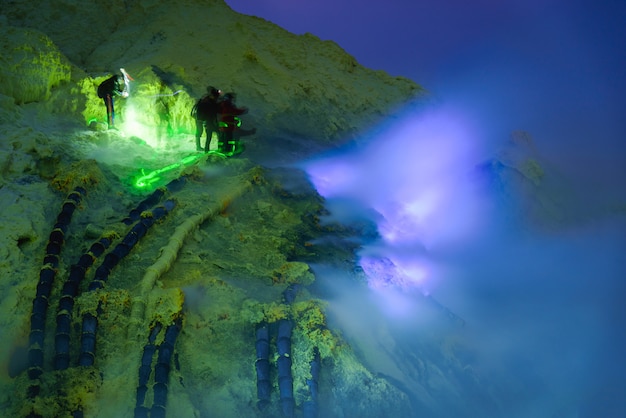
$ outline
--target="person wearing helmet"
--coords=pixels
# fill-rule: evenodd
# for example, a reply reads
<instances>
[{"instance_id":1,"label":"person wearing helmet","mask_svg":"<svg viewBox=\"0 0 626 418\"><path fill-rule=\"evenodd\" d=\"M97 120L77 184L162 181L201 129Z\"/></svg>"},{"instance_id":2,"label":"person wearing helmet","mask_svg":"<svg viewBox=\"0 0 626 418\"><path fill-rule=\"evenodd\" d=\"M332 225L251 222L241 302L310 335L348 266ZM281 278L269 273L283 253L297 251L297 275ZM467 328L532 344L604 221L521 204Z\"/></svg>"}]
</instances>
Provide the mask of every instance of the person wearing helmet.
<instances>
[{"instance_id":1,"label":"person wearing helmet","mask_svg":"<svg viewBox=\"0 0 626 418\"><path fill-rule=\"evenodd\" d=\"M218 145L218 150L225 154L232 154L236 152L236 141L234 138L234 132L240 124L240 120L237 116L247 113L249 108L245 107L238 108L235 103L236 97L235 93L229 92L224 95L223 99L220 103L219 109L220 119L219 127L220 133L220 139Z\"/></svg>"},{"instance_id":2,"label":"person wearing helmet","mask_svg":"<svg viewBox=\"0 0 626 418\"><path fill-rule=\"evenodd\" d=\"M194 116L196 121L196 151L202 151L201 142L201 138L204 131L206 131L206 142L204 148L204 152L209 152L211 140L214 131L219 136L218 123L219 99L221 91L212 86L207 86L207 94L197 101L192 111L192 116Z\"/></svg>"},{"instance_id":3,"label":"person wearing helmet","mask_svg":"<svg viewBox=\"0 0 626 418\"><path fill-rule=\"evenodd\" d=\"M107 116L107 121L109 128L115 128L115 122L114 97L119 96L126 98L128 95L124 76L120 74L116 74L101 83L97 88L98 97L103 99L106 108Z\"/></svg>"}]
</instances>

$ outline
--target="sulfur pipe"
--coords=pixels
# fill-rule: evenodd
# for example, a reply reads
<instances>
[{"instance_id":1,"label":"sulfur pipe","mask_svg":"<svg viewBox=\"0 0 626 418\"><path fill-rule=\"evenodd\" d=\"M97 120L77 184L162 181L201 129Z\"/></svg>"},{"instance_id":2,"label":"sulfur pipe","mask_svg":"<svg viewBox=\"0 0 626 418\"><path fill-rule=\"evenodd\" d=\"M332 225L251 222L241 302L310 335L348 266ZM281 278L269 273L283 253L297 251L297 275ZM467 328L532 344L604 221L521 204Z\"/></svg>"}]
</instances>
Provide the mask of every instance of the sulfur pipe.
<instances>
[{"instance_id":1,"label":"sulfur pipe","mask_svg":"<svg viewBox=\"0 0 626 418\"><path fill-rule=\"evenodd\" d=\"M68 195L57 218L56 223L50 234L46 249L46 254L44 258L44 265L40 272L31 314L31 324L29 338L29 349L28 356L29 362L28 375L31 380L38 379L43 372L44 358L44 352L45 324L47 315L48 301L56 274L56 269L59 263L59 257L64 241L64 237L76 207L86 192L81 188L77 188ZM40 391L36 384L29 391L29 396L34 396Z\"/></svg>"},{"instance_id":2,"label":"sulfur pipe","mask_svg":"<svg viewBox=\"0 0 626 418\"><path fill-rule=\"evenodd\" d=\"M182 326L182 322L181 318L177 318L173 325L168 326L165 333L164 341L159 345L158 349L157 362L155 366L155 382L153 386L154 395L152 407L150 411L150 418L156 418L165 417L165 411L167 403L167 398L169 374L171 359L176 341Z\"/></svg>"},{"instance_id":3,"label":"sulfur pipe","mask_svg":"<svg viewBox=\"0 0 626 418\"><path fill-rule=\"evenodd\" d=\"M287 319L282 319L278 321L277 341L277 349L279 356L277 360L277 368L279 391L279 397L281 409L283 416L290 418L294 416L295 402L293 395L293 380L291 368L292 364L291 357L291 337L293 325L291 320Z\"/></svg>"},{"instance_id":4,"label":"sulfur pipe","mask_svg":"<svg viewBox=\"0 0 626 418\"><path fill-rule=\"evenodd\" d=\"M313 357L310 362L310 367L311 379L306 379L306 383L309 390L309 398L302 405L303 418L317 418L319 413L318 386L320 370L321 370L321 360L318 348L314 346Z\"/></svg>"},{"instance_id":5,"label":"sulfur pipe","mask_svg":"<svg viewBox=\"0 0 626 418\"><path fill-rule=\"evenodd\" d=\"M155 341L158 334L161 330L163 326L159 323L157 323L150 331L148 342L144 347L140 366L138 374L138 383L136 399L136 406L134 412L135 418L147 417L149 414L149 409L144 404L148 388L148 383L151 374L153 358L156 351Z\"/></svg>"},{"instance_id":6,"label":"sulfur pipe","mask_svg":"<svg viewBox=\"0 0 626 418\"><path fill-rule=\"evenodd\" d=\"M98 322L97 317L90 313L88 313L83 316L81 340L81 346L78 364L81 366L93 366L95 359L95 353L96 335Z\"/></svg>"},{"instance_id":7,"label":"sulfur pipe","mask_svg":"<svg viewBox=\"0 0 626 418\"><path fill-rule=\"evenodd\" d=\"M269 328L267 322L258 323L256 330L256 343L255 341L257 359L255 363L255 367L257 376L257 406L259 410L263 410L269 405L270 401L271 384L270 377L270 366L269 357L270 353L269 336Z\"/></svg>"},{"instance_id":8,"label":"sulfur pipe","mask_svg":"<svg viewBox=\"0 0 626 418\"><path fill-rule=\"evenodd\" d=\"M131 210L127 218L123 219L123 223L129 225L140 219L142 213L159 203L167 191L171 193L180 191L187 181L187 176L182 176L173 180L164 187L157 189L145 199L138 204L137 207Z\"/></svg>"}]
</instances>

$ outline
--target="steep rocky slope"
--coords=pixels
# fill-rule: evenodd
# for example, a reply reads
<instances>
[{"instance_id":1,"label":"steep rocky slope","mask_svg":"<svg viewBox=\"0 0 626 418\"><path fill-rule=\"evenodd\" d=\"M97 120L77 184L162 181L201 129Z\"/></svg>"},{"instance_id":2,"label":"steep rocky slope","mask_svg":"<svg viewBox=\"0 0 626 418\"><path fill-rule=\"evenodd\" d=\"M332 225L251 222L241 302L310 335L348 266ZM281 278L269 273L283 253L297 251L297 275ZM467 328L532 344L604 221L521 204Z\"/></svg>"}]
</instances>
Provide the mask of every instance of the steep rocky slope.
<instances>
[{"instance_id":1,"label":"steep rocky slope","mask_svg":"<svg viewBox=\"0 0 626 418\"><path fill-rule=\"evenodd\" d=\"M210 85L238 93L238 102L251 108L248 123L259 128L259 137L282 135L311 138L324 142L345 138L378 121L401 105L424 94L423 90L411 80L364 68L332 41L323 41L310 34L296 36L263 19L237 14L221 0L190 0L174 3L162 1L88 1L79 3L55 0L35 8L27 3L2 0L5 37L2 71L4 83L0 83L0 92L17 98L18 102L47 100L50 92L30 92L31 83L21 83L19 90L12 81L16 74L28 74L39 64L42 73L48 73L48 89L70 79L84 88L80 91L88 103L55 103L54 107L64 112L81 112L87 117L102 116L102 109L95 105L94 86L102 77L123 67L135 78L134 88L138 100L164 87L171 93L182 89L176 100L182 102L181 109L174 109L174 118L181 128L189 124L184 111ZM153 101L143 100L141 113L156 114ZM10 27L22 27L43 33L30 32L20 39L17 30ZM61 66L56 65L55 45L66 58ZM71 100L66 95L80 92L64 90L62 101Z\"/></svg>"},{"instance_id":2,"label":"steep rocky slope","mask_svg":"<svg viewBox=\"0 0 626 418\"><path fill-rule=\"evenodd\" d=\"M2 219L0 226L0 335L7 343L0 346L0 409L19 415L63 416L73 414L95 417L131 416L136 403L143 351L153 330L179 323L182 327L170 367L167 416L263 417L281 415L280 390L275 368L272 372L272 404L264 410L257 408L255 329L259 323L293 319L292 361L295 414L299 416L312 397L307 381L314 349L320 353L319 412L324 417L443 416L448 412L471 409L481 416L498 409L497 392L470 366L471 356L454 335L463 331L441 308L424 299L424 309L444 323L438 336L420 332L394 352L394 323L367 324L380 337L372 347L353 347L327 319L327 301L315 292L314 265L329 265L344 272L345 280L356 289L364 288L363 276L354 270L354 252L361 230L320 223L324 203L299 170L260 167L252 152L231 159L193 153L193 124L188 110L209 84L239 93L239 104L251 107L243 122L259 129L249 148L273 150L279 142L303 150L336 145L355 136L410 101L422 98L425 92L412 81L364 68L331 41L291 34L266 21L233 13L221 0L76 2L57 0L40 4L2 0L0 22L0 200ZM137 242L111 271L102 289L88 290L109 252L95 258L75 296L69 332L59 330L57 321L67 313L59 304L75 265L101 237L111 240L110 250L124 242ZM105 111L96 94L96 85L122 66L134 77L129 99L119 101L120 130L98 130ZM84 192L63 238L57 266L47 256L60 238L54 224L77 186ZM165 201L174 206L140 240L123 220L135 211L143 221L156 217ZM70 368L56 370L57 343L70 335ZM388 373L376 374L363 363L365 350L371 359L384 350ZM46 300L46 321L33 323L36 295ZM147 173L154 174L150 188L138 188L136 179ZM95 352L79 343L83 334L96 336ZM82 327L89 314L98 318L97 332ZM154 206L142 207L143 200L161 191L163 196ZM145 406L157 400L152 374ZM79 366L80 353L96 357L93 365ZM297 284L295 299L288 304L283 292ZM32 342L41 333L45 336L43 348ZM164 107L171 127L160 125ZM160 332L153 343L161 345L166 337ZM41 281L53 270L55 282ZM182 188L167 186L182 178ZM41 352L43 364L34 360Z\"/></svg>"}]
</instances>

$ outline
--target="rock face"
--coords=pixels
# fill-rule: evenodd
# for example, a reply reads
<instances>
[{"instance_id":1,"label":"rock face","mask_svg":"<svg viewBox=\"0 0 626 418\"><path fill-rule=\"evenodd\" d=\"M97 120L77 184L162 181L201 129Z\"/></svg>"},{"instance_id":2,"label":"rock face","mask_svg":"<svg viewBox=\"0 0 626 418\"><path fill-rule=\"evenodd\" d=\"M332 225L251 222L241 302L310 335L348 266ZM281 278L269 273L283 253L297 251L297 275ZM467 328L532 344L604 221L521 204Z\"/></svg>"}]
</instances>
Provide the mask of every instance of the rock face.
<instances>
[{"instance_id":1,"label":"rock face","mask_svg":"<svg viewBox=\"0 0 626 418\"><path fill-rule=\"evenodd\" d=\"M477 166L476 171L480 178L479 183L495 198L494 202L498 212L510 214L510 221L521 222L541 230L557 230L612 215L609 207L586 205L585 198L580 191L559 172L550 161L539 153L530 134L524 131L514 131L499 152L492 158Z\"/></svg>"},{"instance_id":2,"label":"rock face","mask_svg":"<svg viewBox=\"0 0 626 418\"><path fill-rule=\"evenodd\" d=\"M0 77L2 81L0 88L0 93L13 97L17 104L44 101L50 99L52 89L62 83L68 82L71 74L69 62L58 49L56 45L44 34L34 29L25 29L3 26L0 30L0 47L3 52L0 58Z\"/></svg>"},{"instance_id":3,"label":"rock face","mask_svg":"<svg viewBox=\"0 0 626 418\"><path fill-rule=\"evenodd\" d=\"M463 388L479 391L484 384L465 359L439 352L445 338L417 338L398 346L392 323L362 324L378 336L373 343L358 349L327 321L326 301L314 293L316 281L311 265L341 265L351 286L364 288L362 277L352 275L356 231L336 225L320 224L324 203L300 170L260 167L253 160L194 154L191 106L209 84L238 93L238 104L251 108L243 123L258 128L256 141L271 149L280 137L300 146L338 144L425 93L409 80L364 68L335 44L309 35L295 36L266 21L233 13L221 0L51 1L34 6L28 2L0 0L0 60L0 279L0 339L0 409L10 415L64 416L73 414L94 417L132 416L135 406L144 412L153 403L152 416L161 416L166 399L168 416L264 417L282 415L278 401L291 393L271 370L271 404L262 412L256 406L255 327L264 321L272 327L285 318L294 322L291 342L292 400L298 417L315 394L320 417L445 416L451 410L469 410L481 417L495 404L489 395L468 407ZM130 98L117 102L122 130L103 130L104 108L95 91L100 82L123 66L133 77ZM68 343L69 368L56 370L57 342ZM65 212L73 189L79 185L81 192L70 223ZM386 373L375 372L364 364L358 350L385 367ZM318 352L319 381L311 385L313 353ZM299 289L289 304L284 302L284 291L294 284ZM137 189L137 178L150 174L150 189ZM177 339L166 335L172 324L182 328ZM82 268L84 276L78 286L71 281ZM104 248L100 238L111 244L98 257L93 251ZM159 355L142 357L158 346ZM62 216L63 234L54 225ZM82 358L93 358L93 364L80 364ZM141 387L149 391L139 402ZM447 340L449 352L458 345ZM124 222L134 213L134 225ZM386 349L384 362L377 358Z\"/></svg>"},{"instance_id":4,"label":"rock face","mask_svg":"<svg viewBox=\"0 0 626 418\"><path fill-rule=\"evenodd\" d=\"M87 103L80 109L73 106L66 110L86 113L85 118L101 117L97 106L90 107L90 101L100 102L91 93L103 77L123 67L136 79L133 88L137 98L182 90L176 98L187 111L195 99L204 94L207 84L238 93L238 104L250 107L249 124L258 128L260 135L271 136L277 135L314 138L322 142L334 141L351 136L367 125L375 123L401 105L424 94L423 90L412 81L365 68L332 41L322 41L309 33L298 37L263 19L237 14L221 0L190 0L173 3L164 1L88 1L77 3L54 0L34 8L27 3L11 2L3 10L9 33L21 33L12 27L31 28L20 36L2 37L11 61L16 62L29 52L16 52L33 43L32 29L42 31L54 44L44 36L38 35L50 49L42 53L41 48L29 53L30 66L39 65L39 74L47 74L49 88L69 79L67 63L57 55L55 44L72 64L72 78L79 86L92 79L90 88L79 92L86 95ZM28 96L22 91L14 92L12 79L3 77L0 83L0 91L18 101L46 99L48 93ZM182 109L176 116L181 129L190 123ZM155 107L143 102L144 113L157 114Z\"/></svg>"}]
</instances>

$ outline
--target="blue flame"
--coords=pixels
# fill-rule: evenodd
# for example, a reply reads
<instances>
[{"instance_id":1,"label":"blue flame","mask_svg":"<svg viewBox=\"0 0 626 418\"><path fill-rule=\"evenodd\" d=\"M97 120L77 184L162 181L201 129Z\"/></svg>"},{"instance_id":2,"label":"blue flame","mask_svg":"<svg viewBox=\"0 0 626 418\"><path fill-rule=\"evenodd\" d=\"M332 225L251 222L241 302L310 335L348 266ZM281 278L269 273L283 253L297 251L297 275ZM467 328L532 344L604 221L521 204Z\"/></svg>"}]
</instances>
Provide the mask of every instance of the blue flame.
<instances>
[{"instance_id":1,"label":"blue flame","mask_svg":"<svg viewBox=\"0 0 626 418\"><path fill-rule=\"evenodd\" d=\"M423 286L429 278L436 274L437 264L428 254L441 248L468 242L479 230L484 219L487 215L485 201L476 191L470 176L476 165L486 153L476 126L458 109L440 106L418 112L410 112L390 123L371 138L364 147L321 157L305 164L305 168L318 192L327 199L329 207L333 208L336 202L343 201L351 202L345 213L331 210L338 221L346 221L357 212L370 213L366 217L377 224L380 242L366 244L361 253L360 265L368 276L372 287L391 285L402 287Z\"/></svg>"}]
</instances>

